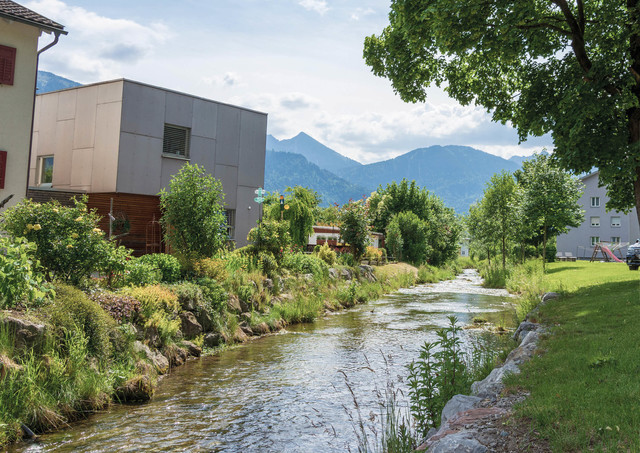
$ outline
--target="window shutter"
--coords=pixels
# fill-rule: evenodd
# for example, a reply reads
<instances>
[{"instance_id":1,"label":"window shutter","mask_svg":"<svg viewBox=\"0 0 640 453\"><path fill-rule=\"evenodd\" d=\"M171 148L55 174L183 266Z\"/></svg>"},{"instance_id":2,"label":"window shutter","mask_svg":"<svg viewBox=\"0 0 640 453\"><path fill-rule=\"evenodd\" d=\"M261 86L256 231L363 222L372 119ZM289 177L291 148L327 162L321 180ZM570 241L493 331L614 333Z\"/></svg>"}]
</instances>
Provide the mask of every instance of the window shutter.
<instances>
[{"instance_id":1,"label":"window shutter","mask_svg":"<svg viewBox=\"0 0 640 453\"><path fill-rule=\"evenodd\" d=\"M15 62L16 58L16 49L11 47L0 45L0 84L13 85L14 83Z\"/></svg>"},{"instance_id":2,"label":"window shutter","mask_svg":"<svg viewBox=\"0 0 640 453\"><path fill-rule=\"evenodd\" d=\"M190 129L182 127L165 124L164 128L163 149L163 154L172 154L188 158L189 156L189 141Z\"/></svg>"},{"instance_id":3,"label":"window shutter","mask_svg":"<svg viewBox=\"0 0 640 453\"><path fill-rule=\"evenodd\" d=\"M0 189L4 189L5 187L6 161L7 163L7 151L0 151Z\"/></svg>"}]
</instances>

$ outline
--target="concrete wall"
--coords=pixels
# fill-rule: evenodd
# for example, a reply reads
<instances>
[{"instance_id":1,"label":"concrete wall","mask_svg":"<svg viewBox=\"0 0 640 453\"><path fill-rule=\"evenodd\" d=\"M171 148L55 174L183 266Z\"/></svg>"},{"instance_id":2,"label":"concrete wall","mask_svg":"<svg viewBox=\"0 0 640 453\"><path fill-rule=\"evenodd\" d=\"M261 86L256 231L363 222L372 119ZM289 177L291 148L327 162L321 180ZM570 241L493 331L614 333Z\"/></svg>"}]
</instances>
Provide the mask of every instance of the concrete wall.
<instances>
[{"instance_id":1,"label":"concrete wall","mask_svg":"<svg viewBox=\"0 0 640 453\"><path fill-rule=\"evenodd\" d=\"M601 241L611 241L612 237L620 237L621 242L633 243L640 236L638 221L635 209L628 214L612 211L607 213L605 205L608 200L605 187L598 187L598 172L582 178L585 186L584 192L579 201L585 212L585 220L579 227L570 229L568 233L557 237L557 252L570 252L573 256L591 258L594 248L591 244L591 237L599 237ZM611 217L620 217L620 227L611 226ZM591 207L591 197L599 197L600 201L599 207ZM600 226L591 226L591 217L600 217ZM622 255L626 255L626 246L622 251Z\"/></svg>"},{"instance_id":2,"label":"concrete wall","mask_svg":"<svg viewBox=\"0 0 640 453\"><path fill-rule=\"evenodd\" d=\"M78 190L90 192L115 192L118 167L118 151L120 144L120 126L122 106L123 80L91 85L49 93L37 96L33 133L33 148L30 166L30 186L39 186L39 157L54 155L53 177L52 188L64 190Z\"/></svg>"},{"instance_id":3,"label":"concrete wall","mask_svg":"<svg viewBox=\"0 0 640 453\"><path fill-rule=\"evenodd\" d=\"M38 38L41 32L38 28L16 22L0 19L0 45L16 48L16 61L13 85L0 85L0 150L7 151L7 164L4 189L0 189L0 202L12 193L14 196L5 207L13 206L26 196L29 146L31 134L31 125L36 72Z\"/></svg>"},{"instance_id":4,"label":"concrete wall","mask_svg":"<svg viewBox=\"0 0 640 453\"><path fill-rule=\"evenodd\" d=\"M167 188L171 178L187 161L202 166L222 182L226 208L236 210L235 238L238 246L246 245L246 236L258 219L258 205L253 201L255 189L264 185L264 178L267 114L260 113L131 81L124 81L123 104L118 169L117 192L156 195L162 188ZM191 129L189 158L163 155L162 148L165 123Z\"/></svg>"}]
</instances>

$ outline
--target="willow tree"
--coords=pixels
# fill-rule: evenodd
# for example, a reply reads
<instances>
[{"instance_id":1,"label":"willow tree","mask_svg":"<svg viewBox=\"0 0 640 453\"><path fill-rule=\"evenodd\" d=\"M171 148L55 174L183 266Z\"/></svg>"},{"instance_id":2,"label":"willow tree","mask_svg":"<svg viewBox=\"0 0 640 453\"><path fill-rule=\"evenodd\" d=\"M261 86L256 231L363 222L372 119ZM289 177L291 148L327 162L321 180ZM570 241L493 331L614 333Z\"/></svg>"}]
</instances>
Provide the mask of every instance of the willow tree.
<instances>
[{"instance_id":1,"label":"willow tree","mask_svg":"<svg viewBox=\"0 0 640 453\"><path fill-rule=\"evenodd\" d=\"M284 204L288 209L281 209L279 198L280 194L274 193L269 196L265 203L264 214L267 219L277 220L281 219L289 221L289 229L291 237L293 243L300 247L306 247L309 237L313 232L313 226L315 222L315 218L314 214L321 200L318 194L314 190L299 186L292 187L288 187L285 191L284 198Z\"/></svg>"},{"instance_id":2,"label":"willow tree","mask_svg":"<svg viewBox=\"0 0 640 453\"><path fill-rule=\"evenodd\" d=\"M389 24L380 35L366 37L364 49L365 60L376 75L390 79L394 89L405 101L425 101L429 85L442 86L449 95L464 105L475 103L485 107L496 121L509 122L517 128L520 139L551 133L555 144L554 156L565 169L586 173L593 167L600 168L600 182L607 186L611 200L606 207L627 212L635 205L640 220L640 0L392 0Z\"/></svg>"}]
</instances>

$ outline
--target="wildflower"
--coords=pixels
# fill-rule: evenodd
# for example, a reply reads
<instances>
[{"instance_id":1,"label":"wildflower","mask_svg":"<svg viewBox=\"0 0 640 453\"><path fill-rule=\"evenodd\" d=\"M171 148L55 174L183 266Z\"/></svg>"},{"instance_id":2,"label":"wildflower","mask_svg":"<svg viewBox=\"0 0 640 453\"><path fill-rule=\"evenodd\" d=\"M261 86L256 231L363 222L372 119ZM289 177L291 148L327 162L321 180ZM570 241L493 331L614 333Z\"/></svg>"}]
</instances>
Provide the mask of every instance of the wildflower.
<instances>
[{"instance_id":1,"label":"wildflower","mask_svg":"<svg viewBox=\"0 0 640 453\"><path fill-rule=\"evenodd\" d=\"M53 208L52 211L56 213L60 212L59 211L58 208Z\"/></svg>"},{"instance_id":2,"label":"wildflower","mask_svg":"<svg viewBox=\"0 0 640 453\"><path fill-rule=\"evenodd\" d=\"M92 231L99 234L101 234L104 232L99 228L94 228Z\"/></svg>"},{"instance_id":3,"label":"wildflower","mask_svg":"<svg viewBox=\"0 0 640 453\"><path fill-rule=\"evenodd\" d=\"M68 248L73 248L73 245L71 244L69 244L65 247Z\"/></svg>"},{"instance_id":4,"label":"wildflower","mask_svg":"<svg viewBox=\"0 0 640 453\"><path fill-rule=\"evenodd\" d=\"M26 229L23 231L23 235L26 235L28 232Z\"/></svg>"},{"instance_id":5,"label":"wildflower","mask_svg":"<svg viewBox=\"0 0 640 453\"><path fill-rule=\"evenodd\" d=\"M81 216L78 217L74 220L77 222L78 222L82 221L83 217Z\"/></svg>"},{"instance_id":6,"label":"wildflower","mask_svg":"<svg viewBox=\"0 0 640 453\"><path fill-rule=\"evenodd\" d=\"M78 234L74 232L75 233L73 233L69 236L74 239L77 238L78 238L79 235Z\"/></svg>"},{"instance_id":7,"label":"wildflower","mask_svg":"<svg viewBox=\"0 0 640 453\"><path fill-rule=\"evenodd\" d=\"M27 230L29 230L33 229L33 225L31 224L27 224Z\"/></svg>"},{"instance_id":8,"label":"wildflower","mask_svg":"<svg viewBox=\"0 0 640 453\"><path fill-rule=\"evenodd\" d=\"M34 230L37 231L42 229L40 224L34 224L33 227Z\"/></svg>"}]
</instances>

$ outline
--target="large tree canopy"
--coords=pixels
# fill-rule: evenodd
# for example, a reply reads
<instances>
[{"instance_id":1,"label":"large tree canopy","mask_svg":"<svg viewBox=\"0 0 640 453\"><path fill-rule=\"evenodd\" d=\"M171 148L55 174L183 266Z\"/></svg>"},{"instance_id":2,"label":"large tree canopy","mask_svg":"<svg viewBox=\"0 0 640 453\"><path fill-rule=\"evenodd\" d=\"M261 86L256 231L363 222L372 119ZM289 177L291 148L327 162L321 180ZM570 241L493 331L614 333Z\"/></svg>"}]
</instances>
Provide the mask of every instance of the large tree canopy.
<instances>
[{"instance_id":1,"label":"large tree canopy","mask_svg":"<svg viewBox=\"0 0 640 453\"><path fill-rule=\"evenodd\" d=\"M600 182L607 185L611 200L607 207L628 212L635 204L640 219L640 8L637 0L392 0L389 26L378 36L366 37L364 52L366 62L376 75L389 78L395 91L406 101L425 101L427 86L443 86L449 95L465 105L474 102L487 108L496 121L513 123L522 141L531 135L552 134L555 146L555 157L564 168L578 172L587 172L593 167L600 168Z\"/></svg>"}]
</instances>

